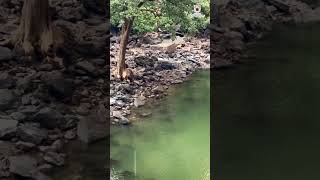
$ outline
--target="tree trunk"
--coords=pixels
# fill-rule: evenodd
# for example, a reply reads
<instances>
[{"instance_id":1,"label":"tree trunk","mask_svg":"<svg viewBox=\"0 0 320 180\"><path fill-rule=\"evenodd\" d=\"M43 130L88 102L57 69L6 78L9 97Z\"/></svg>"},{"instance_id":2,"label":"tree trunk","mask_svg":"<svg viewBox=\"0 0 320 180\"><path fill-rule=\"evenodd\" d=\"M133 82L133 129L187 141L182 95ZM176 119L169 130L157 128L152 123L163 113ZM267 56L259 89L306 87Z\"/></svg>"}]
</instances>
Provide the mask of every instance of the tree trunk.
<instances>
[{"instance_id":1,"label":"tree trunk","mask_svg":"<svg viewBox=\"0 0 320 180\"><path fill-rule=\"evenodd\" d=\"M24 6L23 4L22 14L18 31L14 38L14 42L15 46L20 46L24 50L26 55L32 55L35 53L40 53L47 56L49 52L53 50L54 42L53 32L52 27L51 19L49 15L49 0L24 0Z\"/></svg>"},{"instance_id":2,"label":"tree trunk","mask_svg":"<svg viewBox=\"0 0 320 180\"><path fill-rule=\"evenodd\" d=\"M123 72L125 68L125 58L127 45L133 22L133 18L126 18L122 27L120 39L120 49L117 62L117 77L121 79L122 81L123 77Z\"/></svg>"}]
</instances>

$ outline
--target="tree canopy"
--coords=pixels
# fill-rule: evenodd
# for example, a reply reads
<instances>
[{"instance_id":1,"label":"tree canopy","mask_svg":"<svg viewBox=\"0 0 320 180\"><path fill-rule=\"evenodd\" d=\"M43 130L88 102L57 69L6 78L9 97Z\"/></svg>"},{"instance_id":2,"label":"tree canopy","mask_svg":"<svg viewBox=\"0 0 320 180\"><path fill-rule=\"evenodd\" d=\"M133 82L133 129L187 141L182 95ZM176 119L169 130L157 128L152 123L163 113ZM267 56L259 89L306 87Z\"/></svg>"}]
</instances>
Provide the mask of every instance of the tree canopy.
<instances>
[{"instance_id":1,"label":"tree canopy","mask_svg":"<svg viewBox=\"0 0 320 180\"><path fill-rule=\"evenodd\" d=\"M178 28L176 27L179 25L181 31L193 34L204 28L209 22L210 13L209 0L111 0L111 24L114 26L121 26L125 18L134 17L133 28L134 33L140 33L151 32L156 31L158 27L162 30L171 32ZM199 4L201 7L201 13L203 16L198 17L194 15L194 5Z\"/></svg>"}]
</instances>

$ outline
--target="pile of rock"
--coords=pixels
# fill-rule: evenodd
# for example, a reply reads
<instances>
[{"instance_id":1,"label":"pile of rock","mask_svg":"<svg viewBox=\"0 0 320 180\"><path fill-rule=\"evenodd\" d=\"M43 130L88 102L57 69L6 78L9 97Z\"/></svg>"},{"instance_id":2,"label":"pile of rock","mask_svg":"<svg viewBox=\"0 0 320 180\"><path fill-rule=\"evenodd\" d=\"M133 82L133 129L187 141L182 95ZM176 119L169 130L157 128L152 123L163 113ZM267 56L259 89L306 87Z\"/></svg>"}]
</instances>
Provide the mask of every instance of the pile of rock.
<instances>
[{"instance_id":1,"label":"pile of rock","mask_svg":"<svg viewBox=\"0 0 320 180\"><path fill-rule=\"evenodd\" d=\"M199 68L209 68L210 66L209 39L195 38L178 38L178 40L171 42L169 41L158 44L154 43L148 44L141 44L140 48L131 44L127 53L126 62L130 68L134 70L135 74L135 79L132 83L126 82L120 82L113 73L110 78L111 82L110 89L110 108L111 124L128 124L132 121L126 117L132 112L130 111L131 107L139 107L144 105L148 98L160 98L166 95L168 87L172 84L181 83L186 77ZM111 45L111 72L115 72L116 66L116 59L118 47L119 44L113 43ZM172 47L174 45L175 47L170 53L167 49Z\"/></svg>"},{"instance_id":2,"label":"pile of rock","mask_svg":"<svg viewBox=\"0 0 320 180\"><path fill-rule=\"evenodd\" d=\"M60 167L64 165L68 154L64 154L64 147L72 140L79 139L84 142L89 143L106 138L108 133L107 122L108 112L106 106L108 105L109 97L108 85L105 80L107 72L106 55L105 50L107 46L106 40L107 35L106 22L104 15L105 7L98 4L105 1L51 0L54 16L54 24L66 30L73 35L72 49L66 49L66 54L62 58L68 63L64 68L56 67L42 60L27 61L23 55L13 49L6 47L0 46L0 179L51 179L45 175L54 167ZM21 9L23 4L22 0L0 1L0 41L6 41L18 27Z\"/></svg>"}]
</instances>

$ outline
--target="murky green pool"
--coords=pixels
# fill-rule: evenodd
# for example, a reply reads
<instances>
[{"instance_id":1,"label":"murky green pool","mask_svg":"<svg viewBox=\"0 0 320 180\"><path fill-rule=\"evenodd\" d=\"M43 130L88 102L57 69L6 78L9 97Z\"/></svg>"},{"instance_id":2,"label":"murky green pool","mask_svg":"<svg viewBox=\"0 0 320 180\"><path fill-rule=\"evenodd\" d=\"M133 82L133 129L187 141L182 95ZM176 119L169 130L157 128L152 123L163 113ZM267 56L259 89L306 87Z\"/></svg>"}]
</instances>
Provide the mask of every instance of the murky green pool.
<instances>
[{"instance_id":1,"label":"murky green pool","mask_svg":"<svg viewBox=\"0 0 320 180\"><path fill-rule=\"evenodd\" d=\"M157 103L152 104L151 108L143 108L138 111L145 112L152 112L151 116L142 118L131 127L125 127L121 128L115 127L111 127L112 136L111 141L111 158L114 160L112 174L118 174L115 172L125 172L120 175L113 175L111 179L162 180L209 180L210 176L210 84L209 71L202 71L196 73L186 82L174 88L171 95Z\"/></svg>"}]
</instances>

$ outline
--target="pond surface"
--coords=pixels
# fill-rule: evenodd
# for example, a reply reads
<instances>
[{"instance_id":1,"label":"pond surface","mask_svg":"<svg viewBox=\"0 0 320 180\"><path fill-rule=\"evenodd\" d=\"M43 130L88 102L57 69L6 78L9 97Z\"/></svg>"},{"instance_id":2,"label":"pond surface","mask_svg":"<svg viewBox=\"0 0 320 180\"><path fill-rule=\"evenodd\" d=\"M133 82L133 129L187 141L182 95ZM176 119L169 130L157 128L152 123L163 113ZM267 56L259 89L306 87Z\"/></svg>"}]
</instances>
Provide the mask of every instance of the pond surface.
<instances>
[{"instance_id":1,"label":"pond surface","mask_svg":"<svg viewBox=\"0 0 320 180\"><path fill-rule=\"evenodd\" d=\"M136 113L140 113L152 112L151 116L141 118L132 126L128 128L111 127L112 136L111 141L111 158L117 162L113 164L112 179L126 180L130 179L141 180L210 180L210 84L209 71L202 71L196 73L187 81L174 88L168 97L163 100L154 103L149 107L141 108ZM126 172L119 175L113 175L117 172Z\"/></svg>"},{"instance_id":2,"label":"pond surface","mask_svg":"<svg viewBox=\"0 0 320 180\"><path fill-rule=\"evenodd\" d=\"M280 27L276 29L254 46L249 53L255 59L244 59L247 64L234 69L214 72L214 83L212 107L213 125L213 146L214 152L212 165L215 170L215 180L320 180L320 156L320 24L309 24L309 25Z\"/></svg>"}]
</instances>

